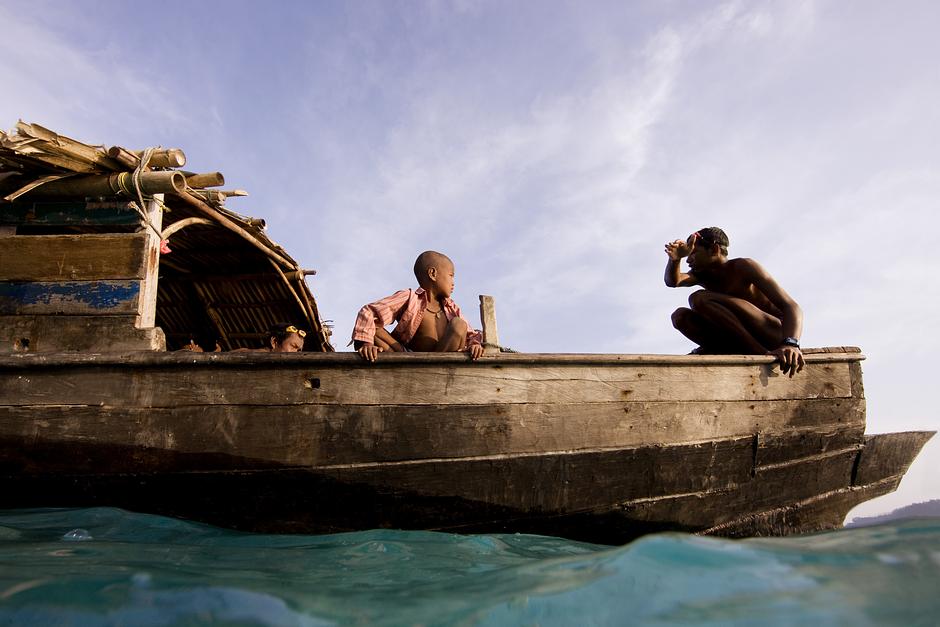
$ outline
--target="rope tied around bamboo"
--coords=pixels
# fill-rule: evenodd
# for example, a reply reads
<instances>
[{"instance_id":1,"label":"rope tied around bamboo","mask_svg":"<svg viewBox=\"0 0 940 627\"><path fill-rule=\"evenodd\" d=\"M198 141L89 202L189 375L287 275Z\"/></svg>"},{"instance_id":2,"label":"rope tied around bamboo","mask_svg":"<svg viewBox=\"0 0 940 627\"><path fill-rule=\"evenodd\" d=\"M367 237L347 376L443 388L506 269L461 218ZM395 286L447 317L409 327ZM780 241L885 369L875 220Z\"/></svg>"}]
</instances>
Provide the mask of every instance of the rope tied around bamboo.
<instances>
[{"instance_id":1,"label":"rope tied around bamboo","mask_svg":"<svg viewBox=\"0 0 940 627\"><path fill-rule=\"evenodd\" d=\"M109 174L76 176L47 182L27 192L24 196L31 198L62 197L108 197L123 194L135 199L140 194L149 196L162 193L183 193L187 185L184 175L178 171L145 171L138 174L136 185L134 173L128 172Z\"/></svg>"}]
</instances>

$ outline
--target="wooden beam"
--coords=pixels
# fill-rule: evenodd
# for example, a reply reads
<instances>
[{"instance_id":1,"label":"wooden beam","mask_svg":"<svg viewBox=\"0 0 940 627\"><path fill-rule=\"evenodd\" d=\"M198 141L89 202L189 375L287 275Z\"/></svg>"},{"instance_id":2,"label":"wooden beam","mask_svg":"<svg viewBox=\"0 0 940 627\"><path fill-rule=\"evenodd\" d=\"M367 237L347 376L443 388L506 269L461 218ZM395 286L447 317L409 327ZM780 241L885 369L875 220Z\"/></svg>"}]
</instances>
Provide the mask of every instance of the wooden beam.
<instances>
[{"instance_id":1,"label":"wooden beam","mask_svg":"<svg viewBox=\"0 0 940 627\"><path fill-rule=\"evenodd\" d=\"M161 251L162 208L164 199L162 195L156 195L146 204L145 211L150 228L146 228L143 232L145 239L143 246L144 269L140 291L140 298L138 302L138 328L145 328L154 327L155 321Z\"/></svg>"},{"instance_id":2,"label":"wooden beam","mask_svg":"<svg viewBox=\"0 0 940 627\"><path fill-rule=\"evenodd\" d=\"M213 355L207 358L214 368L242 368L246 366L284 368L326 368L347 367L373 370L391 366L396 369L402 365L476 368L483 365L501 367L509 365L558 367L577 366L596 368L603 366L682 366L702 369L702 374L717 367L745 368L760 380L780 375L769 368L777 363L772 356L738 355L697 355L533 353L504 353L472 363L464 353L383 353L377 363L366 364L356 352L346 352L291 354L269 353L263 355L250 353ZM166 354L126 355L119 358L94 355L67 355L38 358L23 356L11 361L0 359L0 368L19 370L41 367L138 367L142 368L171 367L201 363L198 357L194 363L191 355ZM845 366L852 372L865 357L862 353L806 354L806 363L829 373L833 368ZM853 380L852 391L855 396L856 387Z\"/></svg>"},{"instance_id":3,"label":"wooden beam","mask_svg":"<svg viewBox=\"0 0 940 627\"><path fill-rule=\"evenodd\" d=\"M140 402L151 407L157 394L181 406L215 403L217 390L224 389L228 403L247 405L268 404L276 397L280 404L365 405L373 404L435 406L446 401L460 405L568 404L679 401L749 401L756 406L763 401L851 397L848 363L808 363L799 377L769 376L765 366L610 366L514 366L482 361L448 365L420 364L381 368L378 363L328 367L330 352L280 356L268 353L260 356L216 355L207 361L188 355L173 366L170 360L148 358L145 363L165 363L166 367L149 367L147 378L136 375L131 367L135 360L125 359L114 366L77 368L63 384L59 373L45 365L32 371L28 377L0 377L1 394L7 404L34 404L58 395L70 402L95 405L108 399L118 385L131 404ZM252 371L252 386L243 384L247 364L261 366ZM264 395L257 394L257 389L267 390ZM317 357L324 367L316 367Z\"/></svg>"},{"instance_id":4,"label":"wooden beam","mask_svg":"<svg viewBox=\"0 0 940 627\"><path fill-rule=\"evenodd\" d=\"M64 201L60 202L52 201L0 202L0 225L88 226L93 225L119 226L140 224L140 215L129 201L105 202Z\"/></svg>"},{"instance_id":5,"label":"wooden beam","mask_svg":"<svg viewBox=\"0 0 940 627\"><path fill-rule=\"evenodd\" d=\"M862 443L865 424L862 400L813 399L802 401L769 401L752 410L747 402L633 402L574 405L558 404L526 404L502 407L463 405L409 406L250 405L212 405L189 406L193 420L183 419L183 409L158 401L156 407L125 407L89 405L54 405L43 411L43 427L38 435L49 440L94 440L130 445L145 440L182 453L227 454L241 458L293 466L316 466L536 454L551 451L597 450L648 446L664 442L673 445L762 435L765 444L756 463L764 466L786 461L806 451L820 452ZM31 407L0 406L0 437L37 434L29 419ZM220 432L230 432L228 439L217 438Z\"/></svg>"},{"instance_id":6,"label":"wooden beam","mask_svg":"<svg viewBox=\"0 0 940 627\"><path fill-rule=\"evenodd\" d=\"M145 256L148 239L145 233L130 234L44 235L24 235L0 239L0 281L58 281L136 279L145 278Z\"/></svg>"},{"instance_id":7,"label":"wooden beam","mask_svg":"<svg viewBox=\"0 0 940 627\"><path fill-rule=\"evenodd\" d=\"M35 316L0 316L0 353L7 354L27 351L33 353L68 351L91 352L112 352L145 350L162 351L166 349L164 334L159 328L135 329L137 315L101 316L73 316L39 315Z\"/></svg>"},{"instance_id":8,"label":"wooden beam","mask_svg":"<svg viewBox=\"0 0 940 627\"><path fill-rule=\"evenodd\" d=\"M500 349L495 310L495 300L492 296L484 295L480 295L480 314L482 326L483 340L483 344L485 352L490 354L499 353Z\"/></svg>"},{"instance_id":9,"label":"wooden beam","mask_svg":"<svg viewBox=\"0 0 940 627\"><path fill-rule=\"evenodd\" d=\"M28 283L18 282L0 281L0 315L20 315L67 314L76 315L137 314L141 287L141 280L116 280L114 281L88 281L32 282Z\"/></svg>"}]
</instances>

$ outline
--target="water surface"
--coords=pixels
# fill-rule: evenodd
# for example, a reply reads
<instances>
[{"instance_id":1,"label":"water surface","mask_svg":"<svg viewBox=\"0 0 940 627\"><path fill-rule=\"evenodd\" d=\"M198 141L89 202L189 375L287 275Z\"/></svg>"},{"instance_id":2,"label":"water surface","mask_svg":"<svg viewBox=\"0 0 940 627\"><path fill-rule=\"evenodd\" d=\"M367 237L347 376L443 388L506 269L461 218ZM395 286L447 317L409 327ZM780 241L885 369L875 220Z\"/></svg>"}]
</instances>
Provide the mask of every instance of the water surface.
<instances>
[{"instance_id":1,"label":"water surface","mask_svg":"<svg viewBox=\"0 0 940 627\"><path fill-rule=\"evenodd\" d=\"M623 547L607 547L533 535L459 535L381 530L323 536L246 534L183 521L107 508L0 511L0 625L216 625L543 625L704 624L940 625L940 519L923 519L793 538L734 541L677 534L650 535Z\"/></svg>"}]
</instances>

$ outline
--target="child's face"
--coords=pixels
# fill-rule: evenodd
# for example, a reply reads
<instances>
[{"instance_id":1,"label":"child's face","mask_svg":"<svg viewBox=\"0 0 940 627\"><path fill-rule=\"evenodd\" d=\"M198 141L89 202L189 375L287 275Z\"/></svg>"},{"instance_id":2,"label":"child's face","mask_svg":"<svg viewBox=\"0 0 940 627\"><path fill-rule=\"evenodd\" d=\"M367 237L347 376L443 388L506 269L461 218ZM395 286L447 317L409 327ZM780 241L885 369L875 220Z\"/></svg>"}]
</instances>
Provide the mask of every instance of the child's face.
<instances>
[{"instance_id":1,"label":"child's face","mask_svg":"<svg viewBox=\"0 0 940 627\"><path fill-rule=\"evenodd\" d=\"M278 346L272 337L272 348L273 352L299 352L303 350L304 340L298 333L290 333Z\"/></svg>"},{"instance_id":2,"label":"child's face","mask_svg":"<svg viewBox=\"0 0 940 627\"><path fill-rule=\"evenodd\" d=\"M432 279L435 291L440 295L449 298L453 292L454 286L454 279L455 273L453 264L443 259L434 269L434 276Z\"/></svg>"}]
</instances>

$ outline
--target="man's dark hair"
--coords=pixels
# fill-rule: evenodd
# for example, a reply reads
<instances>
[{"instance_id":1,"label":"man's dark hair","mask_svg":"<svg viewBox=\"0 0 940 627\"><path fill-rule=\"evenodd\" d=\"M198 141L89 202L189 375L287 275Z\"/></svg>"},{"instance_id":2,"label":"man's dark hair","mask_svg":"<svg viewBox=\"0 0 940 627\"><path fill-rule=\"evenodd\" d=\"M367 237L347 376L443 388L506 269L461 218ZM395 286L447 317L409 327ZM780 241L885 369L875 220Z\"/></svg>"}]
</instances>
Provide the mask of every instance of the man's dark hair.
<instances>
[{"instance_id":1,"label":"man's dark hair","mask_svg":"<svg viewBox=\"0 0 940 627\"><path fill-rule=\"evenodd\" d=\"M696 232L699 241L709 248L714 245L718 245L721 252L724 256L728 254L729 239L725 232L720 227L705 227Z\"/></svg>"}]
</instances>

